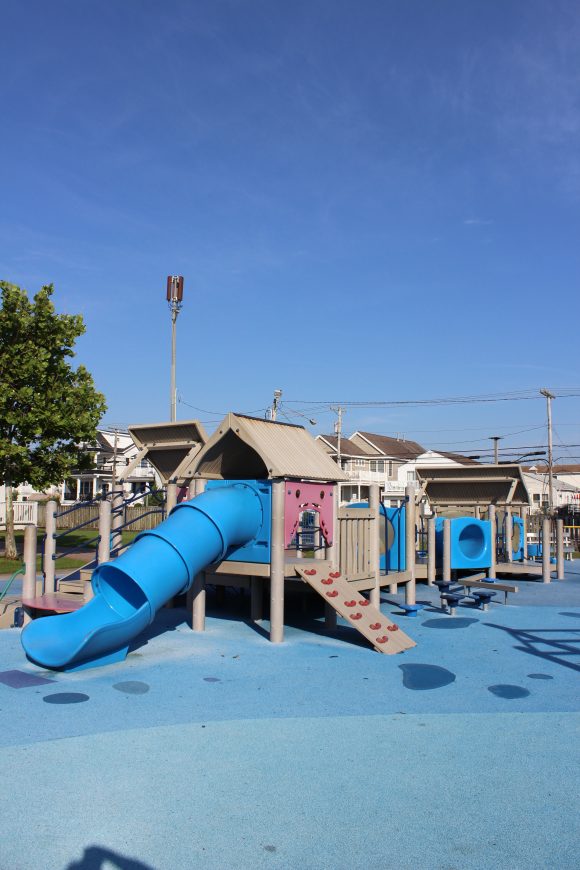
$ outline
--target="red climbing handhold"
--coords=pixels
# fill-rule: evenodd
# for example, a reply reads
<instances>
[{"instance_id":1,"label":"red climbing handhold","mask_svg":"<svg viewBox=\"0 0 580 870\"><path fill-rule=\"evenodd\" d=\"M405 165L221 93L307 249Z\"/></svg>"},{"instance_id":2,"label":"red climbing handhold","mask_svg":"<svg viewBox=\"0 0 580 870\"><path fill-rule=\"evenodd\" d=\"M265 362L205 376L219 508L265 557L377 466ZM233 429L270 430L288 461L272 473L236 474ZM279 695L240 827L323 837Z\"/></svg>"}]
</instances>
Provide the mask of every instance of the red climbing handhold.
<instances>
[{"instance_id":1,"label":"red climbing handhold","mask_svg":"<svg viewBox=\"0 0 580 870\"><path fill-rule=\"evenodd\" d=\"M313 576L317 573L316 569L311 569L309 570L305 570L304 573L309 576Z\"/></svg>"},{"instance_id":2,"label":"red climbing handhold","mask_svg":"<svg viewBox=\"0 0 580 870\"><path fill-rule=\"evenodd\" d=\"M362 618L362 614L359 612L354 613L350 614L350 618L353 620L358 620Z\"/></svg>"},{"instance_id":3,"label":"red climbing handhold","mask_svg":"<svg viewBox=\"0 0 580 870\"><path fill-rule=\"evenodd\" d=\"M321 579L321 583L325 585L332 585L334 581L333 580L332 578Z\"/></svg>"},{"instance_id":4,"label":"red climbing handhold","mask_svg":"<svg viewBox=\"0 0 580 870\"><path fill-rule=\"evenodd\" d=\"M355 600L351 600L349 601L345 601L344 603L346 607L350 608L356 606L356 602Z\"/></svg>"},{"instance_id":5,"label":"red climbing handhold","mask_svg":"<svg viewBox=\"0 0 580 870\"><path fill-rule=\"evenodd\" d=\"M381 627L381 623L379 623L378 622L370 625L370 629L374 631L375 630L379 630Z\"/></svg>"},{"instance_id":6,"label":"red climbing handhold","mask_svg":"<svg viewBox=\"0 0 580 870\"><path fill-rule=\"evenodd\" d=\"M395 624L394 624L387 626L387 630L392 632L397 631L399 630L399 626Z\"/></svg>"},{"instance_id":7,"label":"red climbing handhold","mask_svg":"<svg viewBox=\"0 0 580 870\"><path fill-rule=\"evenodd\" d=\"M388 642L388 637L386 636L376 637L376 642L380 644L384 644L384 643Z\"/></svg>"},{"instance_id":8,"label":"red climbing handhold","mask_svg":"<svg viewBox=\"0 0 580 870\"><path fill-rule=\"evenodd\" d=\"M338 594L339 593L335 590L331 590L326 592L327 597L329 597L333 598L337 596Z\"/></svg>"},{"instance_id":9,"label":"red climbing handhold","mask_svg":"<svg viewBox=\"0 0 580 870\"><path fill-rule=\"evenodd\" d=\"M366 599L362 599L358 601L360 607L361 606L368 606L370 603L370 601Z\"/></svg>"},{"instance_id":10,"label":"red climbing handhold","mask_svg":"<svg viewBox=\"0 0 580 870\"><path fill-rule=\"evenodd\" d=\"M335 578L335 579L340 577L341 576L340 572L331 572L330 575L331 577Z\"/></svg>"}]
</instances>

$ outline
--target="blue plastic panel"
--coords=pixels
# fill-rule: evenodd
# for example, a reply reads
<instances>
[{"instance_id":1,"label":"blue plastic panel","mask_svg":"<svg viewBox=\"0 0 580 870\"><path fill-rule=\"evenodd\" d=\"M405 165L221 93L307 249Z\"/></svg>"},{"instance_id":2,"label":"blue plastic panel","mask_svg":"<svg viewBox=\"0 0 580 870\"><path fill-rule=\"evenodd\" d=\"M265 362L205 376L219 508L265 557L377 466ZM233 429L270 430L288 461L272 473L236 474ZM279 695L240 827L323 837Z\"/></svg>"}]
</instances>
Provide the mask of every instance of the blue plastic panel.
<instances>
[{"instance_id":1,"label":"blue plastic panel","mask_svg":"<svg viewBox=\"0 0 580 870\"><path fill-rule=\"evenodd\" d=\"M513 532L512 539L512 561L523 561L524 555L524 522L522 518L518 517L512 517Z\"/></svg>"},{"instance_id":2,"label":"blue plastic panel","mask_svg":"<svg viewBox=\"0 0 580 870\"><path fill-rule=\"evenodd\" d=\"M491 567L491 529L489 521L485 521L469 517L451 518L451 569L482 569ZM436 558L438 567L442 567L443 559L443 518L436 518Z\"/></svg>"},{"instance_id":3,"label":"blue plastic panel","mask_svg":"<svg viewBox=\"0 0 580 870\"><path fill-rule=\"evenodd\" d=\"M230 548L223 561L258 563L262 564L271 562L271 481L249 479L247 480L208 480L206 486L206 491L243 483L253 488L260 499L262 510L262 524L256 536L245 545Z\"/></svg>"}]
</instances>

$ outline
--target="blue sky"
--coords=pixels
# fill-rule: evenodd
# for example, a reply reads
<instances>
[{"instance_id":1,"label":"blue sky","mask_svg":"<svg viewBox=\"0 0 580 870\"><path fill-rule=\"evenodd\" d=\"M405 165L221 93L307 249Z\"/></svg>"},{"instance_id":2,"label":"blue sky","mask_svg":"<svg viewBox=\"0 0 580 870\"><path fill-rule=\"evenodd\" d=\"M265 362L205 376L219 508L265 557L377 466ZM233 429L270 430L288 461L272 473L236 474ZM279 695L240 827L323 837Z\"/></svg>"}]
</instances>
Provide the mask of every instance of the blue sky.
<instances>
[{"instance_id":1,"label":"blue sky","mask_svg":"<svg viewBox=\"0 0 580 870\"><path fill-rule=\"evenodd\" d=\"M89 367L108 402L107 422L120 424L165 419L169 413L170 320L164 296L167 273L185 275L185 303L178 321L178 417L200 417L210 430L226 410L263 413L275 388L282 388L287 418L303 423L297 412L317 416L317 431L330 431L334 418L329 402L395 401L580 386L578 349L580 248L580 7L575 0L470 0L268 0L44 2L0 2L0 89L3 125L0 168L0 277L34 290L53 281L58 310L83 313L87 328L76 358ZM477 452L489 435L514 433L503 444L534 446L544 440L545 400L449 406L346 409L344 428L404 434L425 444ZM557 444L580 444L579 398L562 398L554 403ZM556 450L556 457L580 456L580 447Z\"/></svg>"}]
</instances>

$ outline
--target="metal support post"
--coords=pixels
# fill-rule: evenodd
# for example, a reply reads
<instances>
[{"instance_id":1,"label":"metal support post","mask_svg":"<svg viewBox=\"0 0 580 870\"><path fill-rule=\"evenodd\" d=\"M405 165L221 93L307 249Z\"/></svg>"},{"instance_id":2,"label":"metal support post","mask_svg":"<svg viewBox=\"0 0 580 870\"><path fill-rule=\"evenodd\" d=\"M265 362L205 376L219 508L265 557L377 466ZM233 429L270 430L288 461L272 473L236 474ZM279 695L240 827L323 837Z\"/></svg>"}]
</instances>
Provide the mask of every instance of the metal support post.
<instances>
[{"instance_id":1,"label":"metal support post","mask_svg":"<svg viewBox=\"0 0 580 870\"><path fill-rule=\"evenodd\" d=\"M25 571L23 583L22 598L25 600L35 599L37 593L36 588L37 535L37 529L35 525L27 525L24 530L24 552L23 556L24 560ZM28 624L32 619L25 605L24 610L24 625Z\"/></svg>"},{"instance_id":2,"label":"metal support post","mask_svg":"<svg viewBox=\"0 0 580 870\"><path fill-rule=\"evenodd\" d=\"M433 586L436 576L436 528L435 517L428 518L427 527L427 581L429 586Z\"/></svg>"},{"instance_id":3,"label":"metal support post","mask_svg":"<svg viewBox=\"0 0 580 870\"><path fill-rule=\"evenodd\" d=\"M333 504L333 542L331 547L327 549L327 558L334 566L336 570L341 570L340 559L339 526L338 514L340 505L340 484L336 483L334 487ZM329 631L334 631L337 626L337 613L330 604L325 602L325 628Z\"/></svg>"},{"instance_id":4,"label":"metal support post","mask_svg":"<svg viewBox=\"0 0 580 870\"><path fill-rule=\"evenodd\" d=\"M175 480L172 480L167 483L166 490L166 516L169 516L170 513L177 504L177 485Z\"/></svg>"},{"instance_id":5,"label":"metal support post","mask_svg":"<svg viewBox=\"0 0 580 870\"><path fill-rule=\"evenodd\" d=\"M381 521L380 506L380 492L378 484L371 484L369 491L369 506L373 514L373 520L371 521L370 538L370 544L371 564L370 569L371 575L374 579L374 586L370 592L370 602L375 607L380 609L380 530L379 525Z\"/></svg>"},{"instance_id":6,"label":"metal support post","mask_svg":"<svg viewBox=\"0 0 580 870\"><path fill-rule=\"evenodd\" d=\"M513 562L513 550L512 546L513 526L511 507L506 506L504 528L504 561L508 563Z\"/></svg>"},{"instance_id":7,"label":"metal support post","mask_svg":"<svg viewBox=\"0 0 580 870\"><path fill-rule=\"evenodd\" d=\"M415 568L416 557L415 540L415 524L416 520L415 499L415 487L412 485L408 485L405 490L406 500L406 571L409 572L410 576L405 585L405 603L413 606L416 602L416 591Z\"/></svg>"},{"instance_id":8,"label":"metal support post","mask_svg":"<svg viewBox=\"0 0 580 870\"><path fill-rule=\"evenodd\" d=\"M451 520L447 518L443 520L443 571L442 578L444 582L449 583L451 582Z\"/></svg>"},{"instance_id":9,"label":"metal support post","mask_svg":"<svg viewBox=\"0 0 580 870\"><path fill-rule=\"evenodd\" d=\"M551 543L550 539L551 523L549 517L544 517L542 524L542 579L543 583L551 583L550 568Z\"/></svg>"},{"instance_id":10,"label":"metal support post","mask_svg":"<svg viewBox=\"0 0 580 870\"><path fill-rule=\"evenodd\" d=\"M495 505L490 504L488 511L488 518L490 525L491 551L490 556L490 566L488 572L488 576L491 580L496 578L497 550L496 551L497 543L496 514Z\"/></svg>"},{"instance_id":11,"label":"metal support post","mask_svg":"<svg viewBox=\"0 0 580 870\"><path fill-rule=\"evenodd\" d=\"M559 518L556 521L556 549L557 571L556 580L565 580L564 571L564 546L563 523L563 519Z\"/></svg>"},{"instance_id":12,"label":"metal support post","mask_svg":"<svg viewBox=\"0 0 580 870\"><path fill-rule=\"evenodd\" d=\"M285 544L284 537L284 505L285 485L283 480L275 480L272 484L272 508L271 541L270 588L270 640L274 643L281 643L284 638L284 585L285 581L284 548Z\"/></svg>"},{"instance_id":13,"label":"metal support post","mask_svg":"<svg viewBox=\"0 0 580 870\"><path fill-rule=\"evenodd\" d=\"M99 504L99 521L98 532L99 536L98 553L98 564L102 564L110 560L111 520L111 502L104 500Z\"/></svg>"},{"instance_id":14,"label":"metal support post","mask_svg":"<svg viewBox=\"0 0 580 870\"><path fill-rule=\"evenodd\" d=\"M479 520L481 516L481 512L480 505L475 505L474 510L474 517Z\"/></svg>"},{"instance_id":15,"label":"metal support post","mask_svg":"<svg viewBox=\"0 0 580 870\"><path fill-rule=\"evenodd\" d=\"M56 589L56 569L54 556L56 552L56 521L57 503L51 499L46 506L46 517L45 524L46 536L44 544L44 594L54 594Z\"/></svg>"},{"instance_id":16,"label":"metal support post","mask_svg":"<svg viewBox=\"0 0 580 870\"><path fill-rule=\"evenodd\" d=\"M187 610L191 613L192 625L192 631L205 631L206 599L205 576L204 572L199 572L195 577L192 586L187 594Z\"/></svg>"},{"instance_id":17,"label":"metal support post","mask_svg":"<svg viewBox=\"0 0 580 870\"><path fill-rule=\"evenodd\" d=\"M528 511L526 506L522 505L520 509L520 516L522 520L522 534L523 538L522 542L523 550L523 558L526 562L528 558L528 549L527 530L528 526L527 519L527 515Z\"/></svg>"},{"instance_id":18,"label":"metal support post","mask_svg":"<svg viewBox=\"0 0 580 870\"><path fill-rule=\"evenodd\" d=\"M114 558L119 556L122 543L122 534L121 530L124 520L124 507L123 509L124 496L123 483L115 483L112 492L111 538L110 551Z\"/></svg>"}]
</instances>

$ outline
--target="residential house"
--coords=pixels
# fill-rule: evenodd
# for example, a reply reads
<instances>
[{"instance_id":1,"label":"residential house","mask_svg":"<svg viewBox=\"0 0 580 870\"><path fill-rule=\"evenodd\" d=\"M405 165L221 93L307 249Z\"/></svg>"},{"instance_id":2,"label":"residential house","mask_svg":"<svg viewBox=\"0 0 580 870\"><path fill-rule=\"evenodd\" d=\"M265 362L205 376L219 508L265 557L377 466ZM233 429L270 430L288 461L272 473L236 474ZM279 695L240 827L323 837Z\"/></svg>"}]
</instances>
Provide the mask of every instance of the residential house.
<instances>
[{"instance_id":1,"label":"residential house","mask_svg":"<svg viewBox=\"0 0 580 870\"><path fill-rule=\"evenodd\" d=\"M122 430L98 429L95 442L84 445L84 450L93 456L93 463L90 469L73 473L69 479L56 486L51 487L44 493L40 493L28 484L22 484L15 489L14 500L20 502L33 501L52 496L67 504L92 500L98 496L111 490L113 481L121 478L124 470L135 457L139 451L128 432ZM151 486L155 488L161 484L153 466L144 459L123 483L125 496L129 497L144 492ZM0 487L0 503L5 501L4 487Z\"/></svg>"},{"instance_id":2,"label":"residential house","mask_svg":"<svg viewBox=\"0 0 580 870\"><path fill-rule=\"evenodd\" d=\"M554 508L559 509L565 507L580 510L580 465L553 465L553 472ZM523 468L526 486L530 495L532 513L545 511L549 504L549 476L547 466L527 466Z\"/></svg>"},{"instance_id":3,"label":"residential house","mask_svg":"<svg viewBox=\"0 0 580 870\"><path fill-rule=\"evenodd\" d=\"M380 488L380 495L386 506L397 506L403 501L406 486L415 482L416 478L415 470L418 466L479 464L458 454L438 452L426 449L415 441L358 431L348 438L341 439L340 450L340 464L350 478L350 483L341 484L341 504L368 499L370 485L378 483ZM323 448L336 460L338 459L338 440L336 435L318 435L317 439Z\"/></svg>"}]
</instances>

